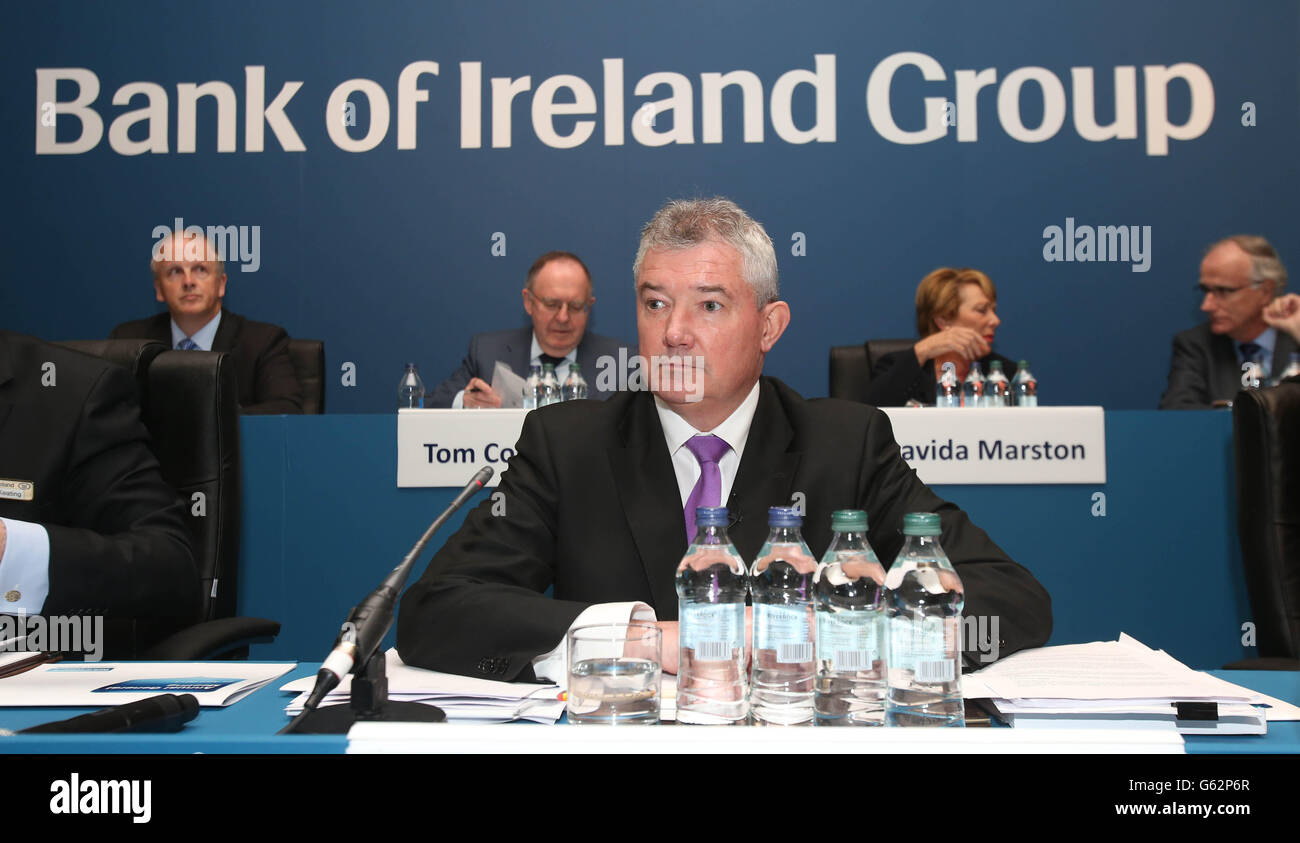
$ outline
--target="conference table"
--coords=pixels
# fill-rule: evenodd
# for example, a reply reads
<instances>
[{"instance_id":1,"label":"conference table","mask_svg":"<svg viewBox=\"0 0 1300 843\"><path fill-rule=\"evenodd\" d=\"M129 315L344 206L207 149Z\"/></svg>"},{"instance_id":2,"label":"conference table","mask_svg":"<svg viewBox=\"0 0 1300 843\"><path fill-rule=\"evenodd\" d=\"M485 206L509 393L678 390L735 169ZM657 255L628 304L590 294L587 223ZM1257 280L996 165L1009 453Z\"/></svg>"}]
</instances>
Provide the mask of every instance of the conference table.
<instances>
[{"instance_id":1,"label":"conference table","mask_svg":"<svg viewBox=\"0 0 1300 843\"><path fill-rule=\"evenodd\" d=\"M292 695L277 690L292 679L315 675L319 663L301 663L292 671L234 704L223 708L206 708L179 732L168 734L76 735L16 735L0 738L0 753L107 754L237 753L242 754L340 754L350 750L346 735L275 735L289 721L283 710ZM457 752L557 752L557 731L568 735L563 741L589 741L595 735L608 734L608 727L514 723L507 726L450 723L458 738L450 749ZM1269 722L1267 736L1184 736L1184 751L1190 754L1300 754L1300 721ZM1300 704L1300 671L1210 671L1211 675L1295 704ZM1052 742L1051 732L1037 732L1029 739L1014 729L996 726L990 729L968 728L967 732L984 732L975 751L998 751L1000 739L1008 751L1032 752L1036 741ZM0 728L15 730L84 713L88 709L29 708L0 708ZM777 739L763 737L775 731L798 731L739 727L750 734L746 752L762 753ZM509 727L510 749L503 751L493 732ZM900 733L934 732L940 730L853 730L857 732L890 732L891 741ZM414 747L431 752L440 750L435 737ZM666 723L651 729L695 730L699 728ZM471 730L481 730L485 740L477 746ZM842 732L847 730L820 729L816 732Z\"/></svg>"}]
</instances>

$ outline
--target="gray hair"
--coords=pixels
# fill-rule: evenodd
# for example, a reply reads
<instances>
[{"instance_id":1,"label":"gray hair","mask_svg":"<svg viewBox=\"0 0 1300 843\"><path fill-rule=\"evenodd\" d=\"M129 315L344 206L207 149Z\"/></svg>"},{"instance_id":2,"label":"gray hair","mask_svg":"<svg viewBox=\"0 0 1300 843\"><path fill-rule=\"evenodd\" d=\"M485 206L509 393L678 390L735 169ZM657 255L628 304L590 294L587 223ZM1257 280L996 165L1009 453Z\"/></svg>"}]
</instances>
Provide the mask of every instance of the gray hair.
<instances>
[{"instance_id":1,"label":"gray hair","mask_svg":"<svg viewBox=\"0 0 1300 843\"><path fill-rule=\"evenodd\" d=\"M216 276L220 277L226 273L222 253L210 237L205 234L201 235L189 229L178 230L170 230L155 241L154 248L151 254L150 267L152 276L157 280L160 260L153 256L169 251L172 259L177 258L177 251L176 240L180 241L180 258L185 258L189 251L189 247L184 242L191 239L202 240L205 247L205 255L210 257L211 262L216 263ZM172 243L171 250L164 250L163 243Z\"/></svg>"},{"instance_id":2,"label":"gray hair","mask_svg":"<svg viewBox=\"0 0 1300 843\"><path fill-rule=\"evenodd\" d=\"M652 249L682 250L712 242L728 244L737 251L742 260L742 277L754 290L758 308L775 301L779 298L777 262L772 241L760 223L754 220L733 202L721 197L669 201L642 229L640 245L633 266L634 278L638 277L644 257Z\"/></svg>"},{"instance_id":3,"label":"gray hair","mask_svg":"<svg viewBox=\"0 0 1300 843\"><path fill-rule=\"evenodd\" d=\"M1286 270L1275 249L1262 235L1232 235L1214 243L1207 249L1207 253L1229 242L1237 246L1251 258L1251 283L1256 284L1270 280L1274 282L1273 293L1274 297L1280 295L1285 287L1288 276Z\"/></svg>"}]
</instances>

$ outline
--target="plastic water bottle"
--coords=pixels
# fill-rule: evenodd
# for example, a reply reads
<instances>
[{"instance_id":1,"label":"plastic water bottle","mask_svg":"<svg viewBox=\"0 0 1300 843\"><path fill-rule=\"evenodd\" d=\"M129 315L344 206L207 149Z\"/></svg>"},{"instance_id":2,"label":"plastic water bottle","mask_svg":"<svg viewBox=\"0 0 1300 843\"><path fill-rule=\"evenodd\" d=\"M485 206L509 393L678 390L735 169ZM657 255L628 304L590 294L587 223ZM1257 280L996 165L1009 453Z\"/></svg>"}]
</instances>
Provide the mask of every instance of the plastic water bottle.
<instances>
[{"instance_id":1,"label":"plastic water bottle","mask_svg":"<svg viewBox=\"0 0 1300 843\"><path fill-rule=\"evenodd\" d=\"M780 725L811 724L814 716L815 632L813 592L817 563L801 535L802 518L794 508L770 507L769 512L770 535L751 566L750 583L753 606L753 650L750 697L751 714L756 725Z\"/></svg>"},{"instance_id":2,"label":"plastic water bottle","mask_svg":"<svg viewBox=\"0 0 1300 843\"><path fill-rule=\"evenodd\" d=\"M727 534L728 510L724 507L699 507L696 512L697 533L676 571L676 587L678 595L679 640L677 686L677 719L679 723L726 725L745 722L747 717L745 604L747 591L747 568Z\"/></svg>"},{"instance_id":3,"label":"plastic water bottle","mask_svg":"<svg viewBox=\"0 0 1300 843\"><path fill-rule=\"evenodd\" d=\"M986 407L1011 407L1011 393L1010 384L1003 370L1001 361L995 360L990 363L990 373L986 382L985 395Z\"/></svg>"},{"instance_id":4,"label":"plastic water bottle","mask_svg":"<svg viewBox=\"0 0 1300 843\"><path fill-rule=\"evenodd\" d=\"M576 362L570 365L569 373L563 384L562 391L562 397L564 401L583 399L588 397L588 386L581 374L579 366Z\"/></svg>"},{"instance_id":5,"label":"plastic water bottle","mask_svg":"<svg viewBox=\"0 0 1300 843\"><path fill-rule=\"evenodd\" d=\"M955 363L947 362L941 366L941 374L936 386L936 407L943 407L952 408L961 407L962 399L962 387L957 378L955 371Z\"/></svg>"},{"instance_id":6,"label":"plastic water bottle","mask_svg":"<svg viewBox=\"0 0 1300 843\"><path fill-rule=\"evenodd\" d=\"M885 572L867 540L867 515L862 510L843 510L832 513L833 538L815 574L817 652L816 657L815 708L817 725L883 725L886 682L883 612Z\"/></svg>"},{"instance_id":7,"label":"plastic water bottle","mask_svg":"<svg viewBox=\"0 0 1300 843\"><path fill-rule=\"evenodd\" d=\"M546 362L543 366L541 381L541 388L538 394L537 406L542 407L561 402L560 386L555 373L554 365Z\"/></svg>"},{"instance_id":8,"label":"plastic water bottle","mask_svg":"<svg viewBox=\"0 0 1300 843\"><path fill-rule=\"evenodd\" d=\"M1036 379L1029 369L1028 360L1019 360L1017 371L1012 381L1012 389L1016 407L1038 407L1037 391L1037 383Z\"/></svg>"},{"instance_id":9,"label":"plastic water bottle","mask_svg":"<svg viewBox=\"0 0 1300 843\"><path fill-rule=\"evenodd\" d=\"M1275 381L1275 385L1288 378L1295 376L1300 375L1300 352L1291 352L1289 358L1288 364Z\"/></svg>"},{"instance_id":10,"label":"plastic water bottle","mask_svg":"<svg viewBox=\"0 0 1300 843\"><path fill-rule=\"evenodd\" d=\"M885 600L888 629L888 689L886 711L889 726L964 726L964 707L960 687L960 627L964 596L963 584L939 544L940 517L933 513L909 513L904 516L904 544L887 575Z\"/></svg>"},{"instance_id":11,"label":"plastic water bottle","mask_svg":"<svg viewBox=\"0 0 1300 843\"><path fill-rule=\"evenodd\" d=\"M984 406L985 382L979 362L972 362L963 386L963 406L967 408L976 408Z\"/></svg>"},{"instance_id":12,"label":"plastic water bottle","mask_svg":"<svg viewBox=\"0 0 1300 843\"><path fill-rule=\"evenodd\" d=\"M535 409L538 405L541 384L542 372L540 363L533 363L530 367L530 373L523 386L522 395L523 409L528 410Z\"/></svg>"},{"instance_id":13,"label":"plastic water bottle","mask_svg":"<svg viewBox=\"0 0 1300 843\"><path fill-rule=\"evenodd\" d=\"M425 388L415 363L407 363L403 377L399 385L399 393L398 408L424 408Z\"/></svg>"}]
</instances>

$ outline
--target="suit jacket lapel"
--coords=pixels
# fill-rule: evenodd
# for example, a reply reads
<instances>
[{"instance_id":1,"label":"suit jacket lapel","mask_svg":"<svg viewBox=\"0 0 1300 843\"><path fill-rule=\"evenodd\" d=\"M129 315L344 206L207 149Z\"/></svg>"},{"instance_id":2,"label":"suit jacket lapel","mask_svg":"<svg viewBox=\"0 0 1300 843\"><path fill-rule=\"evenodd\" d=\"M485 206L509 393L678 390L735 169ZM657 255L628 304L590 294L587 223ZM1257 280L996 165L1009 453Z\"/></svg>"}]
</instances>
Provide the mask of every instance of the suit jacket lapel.
<instances>
[{"instance_id":1,"label":"suit jacket lapel","mask_svg":"<svg viewBox=\"0 0 1300 843\"><path fill-rule=\"evenodd\" d=\"M1211 342L1211 353L1213 357L1211 368L1210 398L1215 401L1217 396L1223 396L1230 399L1241 389L1241 366L1237 359L1234 340L1224 335L1213 335Z\"/></svg>"},{"instance_id":2,"label":"suit jacket lapel","mask_svg":"<svg viewBox=\"0 0 1300 843\"><path fill-rule=\"evenodd\" d=\"M608 455L617 491L628 527L633 537L656 607L666 607L676 605L673 572L686 550L685 530L679 491L662 429L650 393L635 395L623 422L623 446L610 448Z\"/></svg>"},{"instance_id":3,"label":"suit jacket lapel","mask_svg":"<svg viewBox=\"0 0 1300 843\"><path fill-rule=\"evenodd\" d=\"M793 437L793 430L770 381L763 379L760 383L760 395L739 468L727 504L731 512L732 526L730 536L743 558L749 561L756 556L767 536L767 511L770 506L789 505L794 492L794 478L801 456L799 452L789 450Z\"/></svg>"},{"instance_id":4,"label":"suit jacket lapel","mask_svg":"<svg viewBox=\"0 0 1300 843\"><path fill-rule=\"evenodd\" d=\"M237 348L242 319L232 312L223 310L221 318L212 345L212 350L218 352L232 352Z\"/></svg>"},{"instance_id":5,"label":"suit jacket lapel","mask_svg":"<svg viewBox=\"0 0 1300 843\"><path fill-rule=\"evenodd\" d=\"M532 331L531 327L526 327L517 332L508 340L506 349L502 359L511 366L513 372L523 378L527 378L530 371ZM489 371L484 379L490 382L493 373Z\"/></svg>"}]
</instances>

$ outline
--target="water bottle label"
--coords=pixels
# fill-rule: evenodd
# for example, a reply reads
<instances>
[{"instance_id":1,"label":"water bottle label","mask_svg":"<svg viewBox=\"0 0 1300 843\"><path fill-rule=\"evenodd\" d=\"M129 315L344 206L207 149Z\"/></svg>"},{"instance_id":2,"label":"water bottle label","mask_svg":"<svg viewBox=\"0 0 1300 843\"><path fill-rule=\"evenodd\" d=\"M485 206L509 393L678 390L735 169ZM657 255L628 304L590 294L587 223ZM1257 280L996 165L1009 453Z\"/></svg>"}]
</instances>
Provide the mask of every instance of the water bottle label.
<instances>
[{"instance_id":1,"label":"water bottle label","mask_svg":"<svg viewBox=\"0 0 1300 843\"><path fill-rule=\"evenodd\" d=\"M818 650L820 660L828 663L827 669L834 671L855 671L872 669L880 651L877 618L874 612L843 612L837 614L819 613L817 620Z\"/></svg>"},{"instance_id":2,"label":"water bottle label","mask_svg":"<svg viewBox=\"0 0 1300 843\"><path fill-rule=\"evenodd\" d=\"M889 627L889 668L913 671L917 681L931 683L953 681L956 677L956 624L945 618L930 617L917 621L906 618L892 618Z\"/></svg>"},{"instance_id":3,"label":"water bottle label","mask_svg":"<svg viewBox=\"0 0 1300 843\"><path fill-rule=\"evenodd\" d=\"M682 607L679 619L679 642L681 647L694 650L696 662L714 662L731 660L736 650L744 651L744 612L742 604L701 604Z\"/></svg>"},{"instance_id":4,"label":"water bottle label","mask_svg":"<svg viewBox=\"0 0 1300 843\"><path fill-rule=\"evenodd\" d=\"M755 645L757 649L776 651L778 663L799 663L811 661L813 657L813 645L810 639L807 607L759 604L754 607L754 625Z\"/></svg>"}]
</instances>

